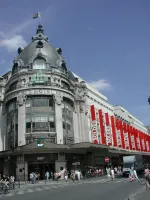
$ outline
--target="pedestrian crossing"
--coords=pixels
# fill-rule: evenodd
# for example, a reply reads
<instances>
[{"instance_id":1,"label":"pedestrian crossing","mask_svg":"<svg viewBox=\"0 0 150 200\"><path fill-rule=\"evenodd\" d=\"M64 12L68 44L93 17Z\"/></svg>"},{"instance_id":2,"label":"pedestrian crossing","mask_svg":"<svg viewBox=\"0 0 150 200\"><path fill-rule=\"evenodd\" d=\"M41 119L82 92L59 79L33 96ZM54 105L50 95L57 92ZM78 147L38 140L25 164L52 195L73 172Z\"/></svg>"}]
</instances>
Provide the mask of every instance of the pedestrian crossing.
<instances>
[{"instance_id":1,"label":"pedestrian crossing","mask_svg":"<svg viewBox=\"0 0 150 200\"><path fill-rule=\"evenodd\" d=\"M33 185L28 185L24 187L19 189L19 190L10 191L8 194L0 195L0 198L2 198L3 196L12 197L10 196L21 195L19 196L30 193L39 192L46 190L52 191L53 190L66 187L78 185L83 184L117 184L124 183L122 184L129 183L129 179L127 178L117 178L117 179L113 181L109 178L101 178L99 179L94 179L84 180L72 182L61 182L63 181L56 183L48 183L45 185L34 185L34 188ZM145 183L145 180L141 178L139 181L141 185Z\"/></svg>"}]
</instances>

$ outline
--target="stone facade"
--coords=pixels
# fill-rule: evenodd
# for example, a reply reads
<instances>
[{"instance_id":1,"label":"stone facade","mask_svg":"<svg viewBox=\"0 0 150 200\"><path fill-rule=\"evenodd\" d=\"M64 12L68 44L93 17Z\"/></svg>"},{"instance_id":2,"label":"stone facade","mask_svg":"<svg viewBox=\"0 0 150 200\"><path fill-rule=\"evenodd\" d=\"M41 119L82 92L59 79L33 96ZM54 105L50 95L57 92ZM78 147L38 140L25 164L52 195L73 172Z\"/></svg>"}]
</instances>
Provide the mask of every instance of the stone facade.
<instances>
[{"instance_id":1,"label":"stone facade","mask_svg":"<svg viewBox=\"0 0 150 200\"><path fill-rule=\"evenodd\" d=\"M141 122L130 114L122 106L113 106L108 102L107 98L89 85L79 77L67 69L65 60L63 57L61 48L54 49L48 42L48 37L44 35L44 31L41 25L39 25L37 31L36 36L32 37L32 42L27 47L18 49L18 55L14 58L12 72L10 72L1 77L0 88L1 115L0 150L2 151L15 148L15 147L28 144L39 137L43 137L52 142L59 144L71 144L85 142L92 142L91 133L90 105L94 105L97 113L97 109L102 109L104 113L120 117L134 126L143 130L147 130Z\"/></svg>"},{"instance_id":2,"label":"stone facade","mask_svg":"<svg viewBox=\"0 0 150 200\"><path fill-rule=\"evenodd\" d=\"M111 116L118 116L142 130L147 130L142 123L121 107L115 107L110 104L105 96L92 87L79 77L67 69L66 62L62 55L62 48L53 48L48 42L48 37L44 35L44 31L39 24L37 31L36 36L32 37L32 41L28 46L23 49L19 47L18 51L18 55L14 58L13 63L12 71L0 77L0 144L1 158L4 162L3 173L8 174L13 174L15 169L16 176L22 179L28 179L29 174L33 168L31 168L32 162L35 167L38 163L38 158L42 159L40 165L44 172L47 168L42 167L55 168L56 171L66 167L67 163L71 168L72 162L76 162L83 166L85 162L89 165L97 164L89 150L93 142L91 134L91 123L90 106L95 105L96 114L99 109L103 109L103 114L107 113ZM93 154L97 160L104 165L104 157L108 155L108 147L98 144L92 147L97 149ZM37 147L38 140L46 144L43 149ZM6 156L11 155L7 162L5 162ZM68 156L70 163L68 163L67 156ZM84 157L87 153L87 158ZM0 172L2 172L1 165ZM98 120L97 127L98 129Z\"/></svg>"}]
</instances>

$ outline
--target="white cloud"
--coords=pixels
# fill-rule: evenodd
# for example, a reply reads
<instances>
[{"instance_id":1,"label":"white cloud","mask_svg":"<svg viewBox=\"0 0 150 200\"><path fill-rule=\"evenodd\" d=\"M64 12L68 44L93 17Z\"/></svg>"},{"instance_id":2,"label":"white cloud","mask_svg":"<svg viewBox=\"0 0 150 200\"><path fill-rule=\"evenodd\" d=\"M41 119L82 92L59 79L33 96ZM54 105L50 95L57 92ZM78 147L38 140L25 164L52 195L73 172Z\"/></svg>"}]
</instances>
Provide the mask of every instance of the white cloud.
<instances>
[{"instance_id":1,"label":"white cloud","mask_svg":"<svg viewBox=\"0 0 150 200\"><path fill-rule=\"evenodd\" d=\"M93 87L97 89L98 90L107 90L111 88L111 86L105 79L101 79L99 80L90 82L89 84Z\"/></svg>"},{"instance_id":2,"label":"white cloud","mask_svg":"<svg viewBox=\"0 0 150 200\"><path fill-rule=\"evenodd\" d=\"M7 27L8 29L4 31L4 30L1 29L0 32L0 47L4 47L7 48L8 52L17 51L18 47L23 47L27 45L27 43L25 39L22 35L23 32L27 30L31 30L32 28L34 24L37 24L37 20L32 19L32 15L30 15L28 19L17 25L18 24L14 25L16 26L12 25L12 29L11 29L9 24ZM44 11L43 9L42 20L44 20L46 18L48 18L49 12L51 7L47 7ZM31 29L30 28L31 26Z\"/></svg>"},{"instance_id":3,"label":"white cloud","mask_svg":"<svg viewBox=\"0 0 150 200\"><path fill-rule=\"evenodd\" d=\"M25 47L27 44L24 38L20 35L15 35L7 39L5 39L0 41L0 46L3 47L7 48L9 52L15 51L19 48L17 47Z\"/></svg>"},{"instance_id":4,"label":"white cloud","mask_svg":"<svg viewBox=\"0 0 150 200\"><path fill-rule=\"evenodd\" d=\"M21 34L22 32L35 22L33 19L28 19L30 20L25 21L22 23L17 25L13 28L10 30L6 32L4 31L0 31L0 47L3 47L7 48L8 52L17 51L18 47L23 47L27 45L27 43L24 38Z\"/></svg>"}]
</instances>

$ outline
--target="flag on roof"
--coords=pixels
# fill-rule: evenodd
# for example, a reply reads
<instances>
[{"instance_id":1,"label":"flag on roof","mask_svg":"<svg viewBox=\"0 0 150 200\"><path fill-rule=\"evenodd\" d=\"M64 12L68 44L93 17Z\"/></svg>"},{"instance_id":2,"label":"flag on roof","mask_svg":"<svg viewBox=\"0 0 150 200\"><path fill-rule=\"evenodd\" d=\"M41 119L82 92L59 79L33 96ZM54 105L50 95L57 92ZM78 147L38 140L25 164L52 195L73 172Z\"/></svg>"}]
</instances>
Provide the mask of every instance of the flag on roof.
<instances>
[{"instance_id":1,"label":"flag on roof","mask_svg":"<svg viewBox=\"0 0 150 200\"><path fill-rule=\"evenodd\" d=\"M40 16L40 12L38 12L33 15L33 19L39 18Z\"/></svg>"}]
</instances>

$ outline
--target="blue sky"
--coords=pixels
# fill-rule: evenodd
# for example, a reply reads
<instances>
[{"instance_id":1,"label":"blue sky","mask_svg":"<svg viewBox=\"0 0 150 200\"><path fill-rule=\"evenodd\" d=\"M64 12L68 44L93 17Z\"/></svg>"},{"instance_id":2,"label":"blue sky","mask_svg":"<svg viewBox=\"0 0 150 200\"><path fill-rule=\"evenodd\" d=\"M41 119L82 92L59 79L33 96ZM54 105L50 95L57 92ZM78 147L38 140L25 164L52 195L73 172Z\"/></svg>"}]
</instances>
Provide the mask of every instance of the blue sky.
<instances>
[{"instance_id":1,"label":"blue sky","mask_svg":"<svg viewBox=\"0 0 150 200\"><path fill-rule=\"evenodd\" d=\"M23 46L30 42L32 34L34 36L39 20L32 20L32 15L37 12L41 12L42 20L42 25L44 26L45 34L49 36L50 43L55 47L61 47L63 51L63 55L66 59L68 68L87 81L93 83L102 93L108 97L109 102L115 105L122 105L146 124L150 124L150 109L147 100L150 93L150 0L144 0L70 0L33 0L27 1L13 0L1 0L0 13L0 73L2 74L12 67L12 59L16 56L18 47Z\"/></svg>"}]
</instances>

